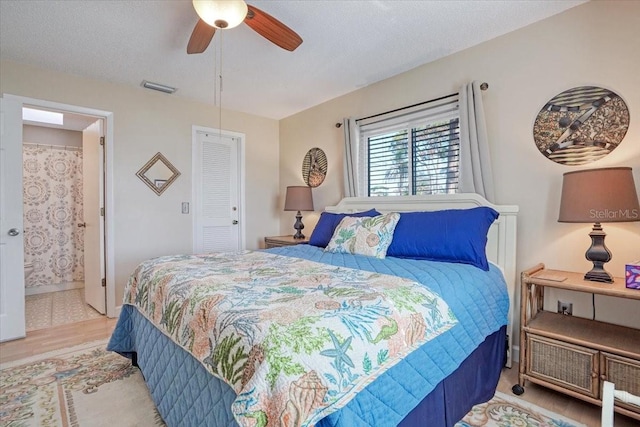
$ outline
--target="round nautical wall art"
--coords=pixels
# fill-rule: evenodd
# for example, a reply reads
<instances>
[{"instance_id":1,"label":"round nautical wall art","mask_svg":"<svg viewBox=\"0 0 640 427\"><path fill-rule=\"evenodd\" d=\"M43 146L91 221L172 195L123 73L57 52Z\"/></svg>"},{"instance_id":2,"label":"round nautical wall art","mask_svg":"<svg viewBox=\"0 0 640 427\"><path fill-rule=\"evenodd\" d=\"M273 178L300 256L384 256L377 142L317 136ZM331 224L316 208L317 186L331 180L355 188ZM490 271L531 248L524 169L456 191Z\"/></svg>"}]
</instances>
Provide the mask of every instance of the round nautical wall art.
<instances>
[{"instance_id":1,"label":"round nautical wall art","mask_svg":"<svg viewBox=\"0 0 640 427\"><path fill-rule=\"evenodd\" d=\"M326 176L328 167L327 157L322 149L316 147L309 150L304 157L302 165L302 173L304 181L308 186L314 188L319 186L324 180Z\"/></svg>"},{"instance_id":2,"label":"round nautical wall art","mask_svg":"<svg viewBox=\"0 0 640 427\"><path fill-rule=\"evenodd\" d=\"M580 165L598 160L610 153L621 143L628 129L630 118L627 106L620 96L608 89L591 86L582 86L567 90L555 96L541 109L536 118L533 129L534 140L539 151L549 159L561 164L570 165Z\"/></svg>"}]
</instances>

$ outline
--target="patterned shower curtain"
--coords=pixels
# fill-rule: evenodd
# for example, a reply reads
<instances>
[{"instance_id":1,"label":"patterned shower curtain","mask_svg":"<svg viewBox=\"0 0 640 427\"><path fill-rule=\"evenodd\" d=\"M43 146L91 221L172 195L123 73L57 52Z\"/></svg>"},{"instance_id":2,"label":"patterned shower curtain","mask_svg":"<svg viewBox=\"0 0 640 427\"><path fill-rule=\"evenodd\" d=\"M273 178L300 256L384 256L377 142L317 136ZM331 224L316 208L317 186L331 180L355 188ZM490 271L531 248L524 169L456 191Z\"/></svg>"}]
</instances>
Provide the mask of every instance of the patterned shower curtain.
<instances>
[{"instance_id":1,"label":"patterned shower curtain","mask_svg":"<svg viewBox=\"0 0 640 427\"><path fill-rule=\"evenodd\" d=\"M23 190L24 212L24 240L25 262L32 262L35 270L27 280L26 287L30 288L84 281L84 228L78 227L78 223L83 223L82 152L76 148L57 146L48 146L23 144Z\"/></svg>"}]
</instances>

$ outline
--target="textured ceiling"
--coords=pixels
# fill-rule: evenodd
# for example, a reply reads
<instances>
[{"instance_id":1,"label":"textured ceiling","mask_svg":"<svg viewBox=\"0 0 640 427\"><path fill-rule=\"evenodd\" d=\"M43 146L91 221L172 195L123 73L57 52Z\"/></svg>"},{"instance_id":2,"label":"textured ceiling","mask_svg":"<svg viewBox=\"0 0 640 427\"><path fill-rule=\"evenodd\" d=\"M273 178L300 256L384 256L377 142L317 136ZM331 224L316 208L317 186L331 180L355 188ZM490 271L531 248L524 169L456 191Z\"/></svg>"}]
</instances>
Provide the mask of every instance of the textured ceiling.
<instances>
[{"instance_id":1,"label":"textured ceiling","mask_svg":"<svg viewBox=\"0 0 640 427\"><path fill-rule=\"evenodd\" d=\"M403 1L399 0L345 1L331 0L271 1L258 0L248 2L272 15L296 31L305 41L295 52L289 52L276 47L243 24L236 28L215 33L214 41L202 55L186 55L186 46L197 17L190 1L153 1L147 0L99 1L52 0L42 1L0 0L0 57L64 72L138 87L143 79L179 88L175 95L214 104L215 53L221 56L223 83L222 102L225 108L277 119L283 118L328 100L522 27L580 4L585 0L507 1Z\"/></svg>"}]
</instances>

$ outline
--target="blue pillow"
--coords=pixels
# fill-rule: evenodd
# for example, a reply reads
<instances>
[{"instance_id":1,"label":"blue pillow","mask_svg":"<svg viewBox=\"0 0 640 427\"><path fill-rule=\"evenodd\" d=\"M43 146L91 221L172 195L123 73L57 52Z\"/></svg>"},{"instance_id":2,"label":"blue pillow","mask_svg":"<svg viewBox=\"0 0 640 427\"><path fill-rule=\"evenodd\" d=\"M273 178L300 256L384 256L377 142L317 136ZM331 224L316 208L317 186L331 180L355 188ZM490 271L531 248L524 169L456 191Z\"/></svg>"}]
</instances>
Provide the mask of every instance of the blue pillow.
<instances>
[{"instance_id":1,"label":"blue pillow","mask_svg":"<svg viewBox=\"0 0 640 427\"><path fill-rule=\"evenodd\" d=\"M393 240L387 251L387 256L470 264L487 271L489 267L486 255L487 234L491 225L498 218L499 213L488 207L478 207L469 209L416 212L410 212L402 213L395 230Z\"/></svg>"},{"instance_id":2,"label":"blue pillow","mask_svg":"<svg viewBox=\"0 0 640 427\"><path fill-rule=\"evenodd\" d=\"M331 239L336 228L342 219L347 216L356 217L372 217L380 215L380 213L374 209L371 210L357 213L343 213L337 214L335 213L323 212L320 217L316 226L311 234L308 244L315 246L325 248Z\"/></svg>"}]
</instances>

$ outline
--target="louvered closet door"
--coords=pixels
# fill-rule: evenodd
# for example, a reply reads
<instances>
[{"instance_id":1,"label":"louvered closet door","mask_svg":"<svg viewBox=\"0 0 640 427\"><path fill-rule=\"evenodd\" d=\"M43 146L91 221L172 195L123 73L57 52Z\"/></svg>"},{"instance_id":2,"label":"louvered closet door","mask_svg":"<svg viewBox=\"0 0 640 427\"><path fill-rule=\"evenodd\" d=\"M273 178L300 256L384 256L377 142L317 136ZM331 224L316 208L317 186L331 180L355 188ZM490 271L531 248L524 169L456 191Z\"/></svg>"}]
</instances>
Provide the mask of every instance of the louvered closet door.
<instances>
[{"instance_id":1,"label":"louvered closet door","mask_svg":"<svg viewBox=\"0 0 640 427\"><path fill-rule=\"evenodd\" d=\"M198 131L196 135L196 147L194 147L194 212L195 216L194 235L194 252L201 253L228 251L233 251L241 249L241 231L239 221L240 216L239 195L239 138L213 132L209 133Z\"/></svg>"}]
</instances>

